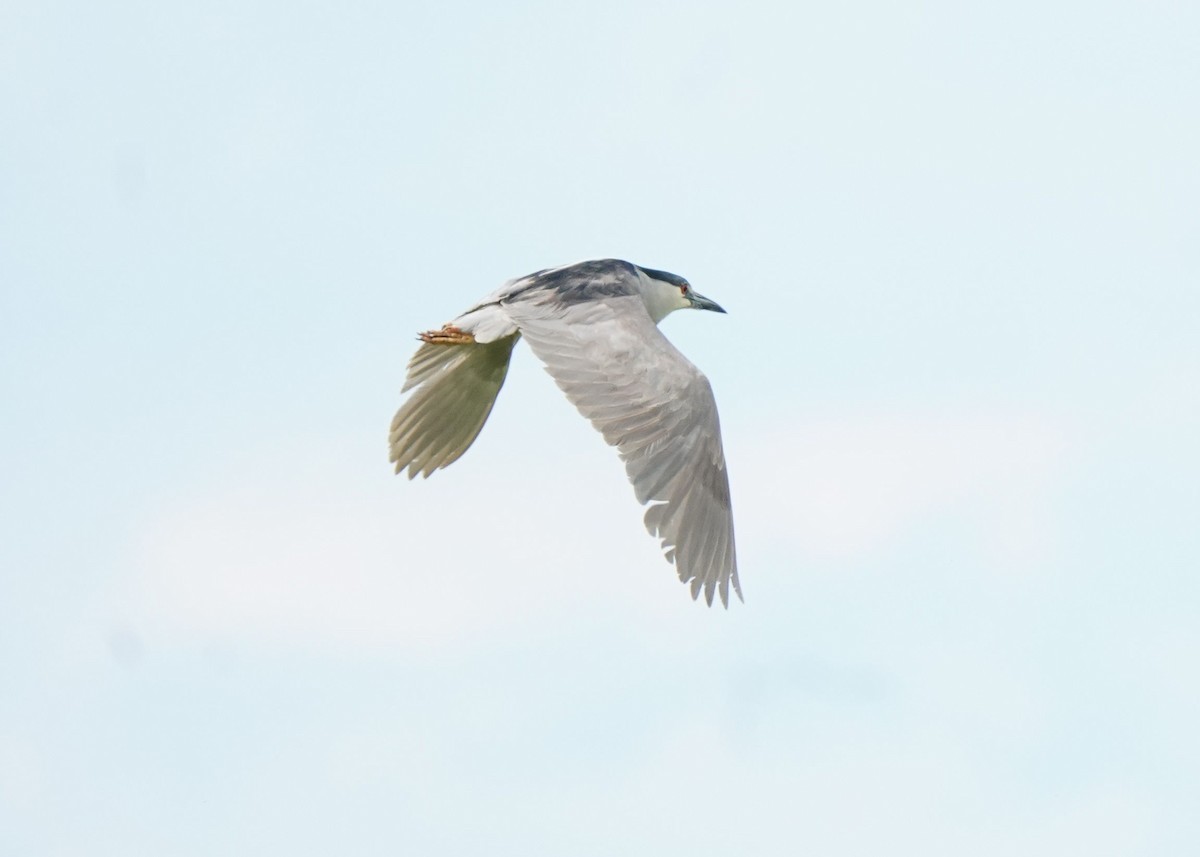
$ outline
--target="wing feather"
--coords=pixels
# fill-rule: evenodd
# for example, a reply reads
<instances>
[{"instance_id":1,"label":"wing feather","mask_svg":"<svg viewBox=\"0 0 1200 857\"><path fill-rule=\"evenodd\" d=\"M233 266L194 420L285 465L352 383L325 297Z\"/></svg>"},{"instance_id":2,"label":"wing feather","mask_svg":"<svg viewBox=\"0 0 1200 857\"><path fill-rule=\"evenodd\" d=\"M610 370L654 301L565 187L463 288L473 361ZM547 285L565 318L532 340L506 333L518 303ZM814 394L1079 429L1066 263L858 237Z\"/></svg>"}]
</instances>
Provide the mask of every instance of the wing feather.
<instances>
[{"instance_id":1,"label":"wing feather","mask_svg":"<svg viewBox=\"0 0 1200 857\"><path fill-rule=\"evenodd\" d=\"M666 558L675 564L681 581L689 584L694 599L703 591L709 605L717 592L727 606L730 582L738 598L742 597L736 562L731 504L716 406L709 381L659 331L638 295L609 294L602 300L571 302L557 301L551 289L524 288L501 299L501 304L569 400L618 451L640 504L651 504L643 518L649 533L659 538Z\"/></svg>"},{"instance_id":2,"label":"wing feather","mask_svg":"<svg viewBox=\"0 0 1200 857\"><path fill-rule=\"evenodd\" d=\"M419 473L425 477L457 460L472 444L485 424L506 377L512 350L518 337L511 335L491 342L455 344L424 343L411 360L404 390L416 389L395 415L389 435L390 458L397 473L407 469L410 480Z\"/></svg>"}]
</instances>

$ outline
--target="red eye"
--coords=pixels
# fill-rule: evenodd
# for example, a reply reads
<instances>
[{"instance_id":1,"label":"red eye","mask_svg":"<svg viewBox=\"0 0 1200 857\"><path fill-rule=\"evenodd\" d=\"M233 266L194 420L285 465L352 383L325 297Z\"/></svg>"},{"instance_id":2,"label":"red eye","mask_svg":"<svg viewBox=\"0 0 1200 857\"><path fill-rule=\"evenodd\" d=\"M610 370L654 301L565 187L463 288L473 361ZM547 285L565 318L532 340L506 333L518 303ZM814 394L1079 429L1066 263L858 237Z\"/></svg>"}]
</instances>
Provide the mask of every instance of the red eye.
<instances>
[{"instance_id":1,"label":"red eye","mask_svg":"<svg viewBox=\"0 0 1200 857\"><path fill-rule=\"evenodd\" d=\"M689 291L689 286L687 285L680 286L682 296L683 295L686 296Z\"/></svg>"}]
</instances>

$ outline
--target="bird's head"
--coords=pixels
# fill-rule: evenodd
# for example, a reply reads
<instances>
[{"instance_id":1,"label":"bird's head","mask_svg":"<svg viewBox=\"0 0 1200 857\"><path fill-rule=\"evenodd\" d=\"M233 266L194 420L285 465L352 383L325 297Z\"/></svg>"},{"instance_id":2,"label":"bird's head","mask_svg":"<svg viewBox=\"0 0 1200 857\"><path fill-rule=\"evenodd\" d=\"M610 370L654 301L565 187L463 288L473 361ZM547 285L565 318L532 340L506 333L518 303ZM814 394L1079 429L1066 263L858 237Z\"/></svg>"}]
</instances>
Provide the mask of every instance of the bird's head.
<instances>
[{"instance_id":1,"label":"bird's head","mask_svg":"<svg viewBox=\"0 0 1200 857\"><path fill-rule=\"evenodd\" d=\"M708 310L725 313L724 309L715 302L701 295L693 289L686 279L668 272L638 267L644 280L642 294L651 315L656 323L674 310L687 308Z\"/></svg>"}]
</instances>

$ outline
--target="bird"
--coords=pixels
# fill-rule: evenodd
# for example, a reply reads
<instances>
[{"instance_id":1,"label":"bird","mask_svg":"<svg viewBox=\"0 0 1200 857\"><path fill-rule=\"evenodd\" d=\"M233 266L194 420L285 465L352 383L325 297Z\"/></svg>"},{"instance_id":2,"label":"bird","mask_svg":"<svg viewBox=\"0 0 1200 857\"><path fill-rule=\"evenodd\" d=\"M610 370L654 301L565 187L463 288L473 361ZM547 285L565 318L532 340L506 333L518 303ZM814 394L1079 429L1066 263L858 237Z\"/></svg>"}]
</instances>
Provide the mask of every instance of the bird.
<instances>
[{"instance_id":1,"label":"bird","mask_svg":"<svg viewBox=\"0 0 1200 857\"><path fill-rule=\"evenodd\" d=\"M393 418L389 434L389 456L396 473L426 477L458 460L476 440L505 381L514 346L523 338L573 405L618 450L639 504L648 505L643 521L695 601L702 590L710 607L716 591L728 609L730 587L744 601L738 576L730 493L715 398L709 381L660 331L657 324L675 310L691 308L726 313L718 304L695 291L684 277L617 259L601 259L541 270L512 280L439 329L419 333L420 345L408 364L402 394L411 392Z\"/></svg>"}]
</instances>

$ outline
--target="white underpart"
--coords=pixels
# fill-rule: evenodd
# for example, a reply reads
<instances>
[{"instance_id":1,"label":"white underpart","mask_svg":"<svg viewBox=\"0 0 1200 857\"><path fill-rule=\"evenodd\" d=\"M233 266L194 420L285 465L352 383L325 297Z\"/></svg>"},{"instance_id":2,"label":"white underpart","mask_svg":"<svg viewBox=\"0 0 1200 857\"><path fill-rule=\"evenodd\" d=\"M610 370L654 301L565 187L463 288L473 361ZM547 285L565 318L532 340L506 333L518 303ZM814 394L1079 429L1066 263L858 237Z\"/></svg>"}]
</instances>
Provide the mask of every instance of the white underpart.
<instances>
[{"instance_id":1,"label":"white underpart","mask_svg":"<svg viewBox=\"0 0 1200 857\"><path fill-rule=\"evenodd\" d=\"M489 343L517 333L517 326L498 303L489 303L478 307L456 318L451 324L463 331L472 334L479 343Z\"/></svg>"}]
</instances>

